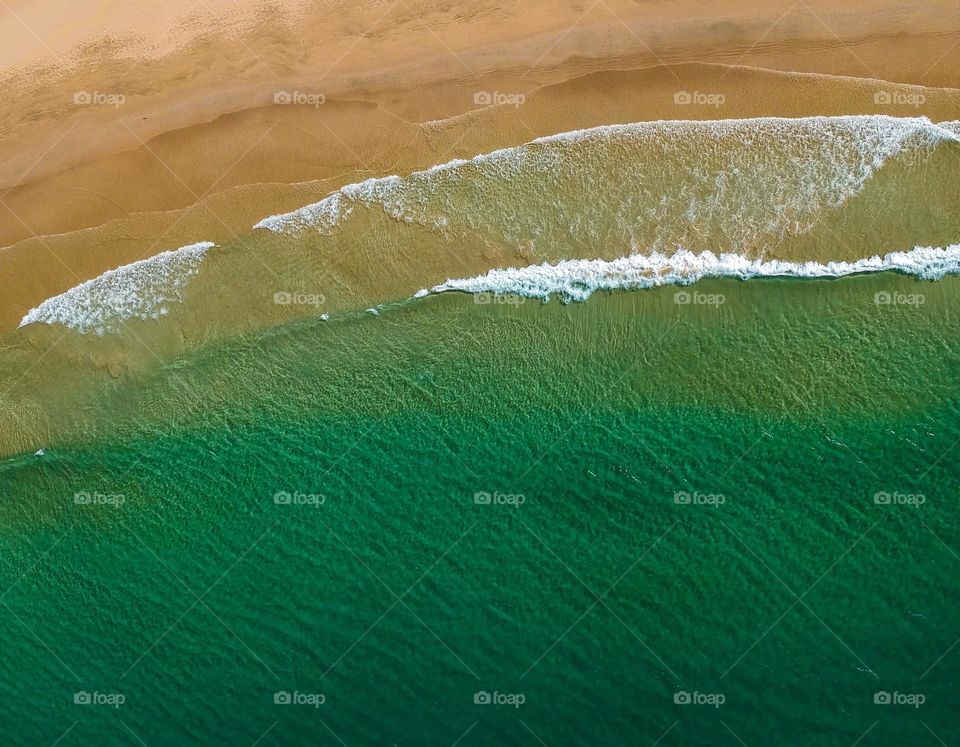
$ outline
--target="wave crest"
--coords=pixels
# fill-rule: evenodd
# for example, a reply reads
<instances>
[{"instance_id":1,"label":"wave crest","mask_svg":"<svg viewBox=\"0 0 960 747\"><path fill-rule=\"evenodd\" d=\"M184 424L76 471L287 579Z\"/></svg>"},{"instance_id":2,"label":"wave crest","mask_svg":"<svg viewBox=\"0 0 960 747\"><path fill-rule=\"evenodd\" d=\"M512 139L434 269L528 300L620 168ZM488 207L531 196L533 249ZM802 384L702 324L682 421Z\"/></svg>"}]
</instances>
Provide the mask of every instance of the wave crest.
<instances>
[{"instance_id":1,"label":"wave crest","mask_svg":"<svg viewBox=\"0 0 960 747\"><path fill-rule=\"evenodd\" d=\"M20 327L33 323L62 324L83 333L92 331L99 335L114 331L126 321L132 319L153 319L166 315L171 304L182 301L181 289L197 271L207 251L215 245L211 242L201 242L169 251L108 271L97 277L82 283L59 295L50 298L28 312L20 322Z\"/></svg>"},{"instance_id":2,"label":"wave crest","mask_svg":"<svg viewBox=\"0 0 960 747\"><path fill-rule=\"evenodd\" d=\"M761 277L806 278L835 278L866 273L893 271L931 280L960 272L960 243L946 248L925 247L847 262L801 262L753 260L738 254L695 253L684 250L671 254L632 255L614 260L575 260L518 268L494 269L484 275L471 278L449 280L432 288L419 291L415 297L453 291L523 296L547 301L555 294L566 302L587 300L594 292L653 288L665 285L688 285L705 278L728 277L744 280Z\"/></svg>"}]
</instances>

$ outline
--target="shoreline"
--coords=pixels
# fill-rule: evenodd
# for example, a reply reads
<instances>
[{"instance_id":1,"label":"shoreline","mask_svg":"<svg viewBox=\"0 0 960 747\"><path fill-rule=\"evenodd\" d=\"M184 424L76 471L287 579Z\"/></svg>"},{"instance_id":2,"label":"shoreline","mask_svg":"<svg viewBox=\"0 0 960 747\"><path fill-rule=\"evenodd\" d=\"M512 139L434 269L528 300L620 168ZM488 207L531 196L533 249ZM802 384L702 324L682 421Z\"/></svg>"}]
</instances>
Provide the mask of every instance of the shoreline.
<instances>
[{"instance_id":1,"label":"shoreline","mask_svg":"<svg viewBox=\"0 0 960 747\"><path fill-rule=\"evenodd\" d=\"M547 136L466 160L456 159L402 176L378 177L350 185L290 212L263 218L240 238L225 242L188 273L199 275L181 295L179 284L166 289L168 251L107 272L94 284L76 285L31 307L33 318L89 327L126 328L123 308L135 309L138 320L151 317L151 302L167 320L134 335L135 341L185 336L192 341L265 328L298 318L368 308L405 299L423 288L470 285L497 292L482 281L487 274L531 279L541 286L574 297L588 286L606 287L621 268L627 285L660 285L647 276L683 285L685 277L707 275L828 273L851 265L872 268L873 257L913 266L923 278L937 272L937 251L927 257L923 247L945 247L953 264L960 216L948 197L957 187L951 164L960 142L954 123L934 124L929 119L842 115L799 118L769 117L704 121L679 120L608 125ZM276 302L275 295L321 294L316 309ZM593 278L567 279L561 269L596 266ZM913 219L905 224L890 211L891 201ZM716 216L716 202L726 205L723 218ZM587 193L599 202L581 204ZM38 335L30 324L25 338ZM799 175L786 179L784 167Z\"/></svg>"},{"instance_id":2,"label":"shoreline","mask_svg":"<svg viewBox=\"0 0 960 747\"><path fill-rule=\"evenodd\" d=\"M97 24L62 0L45 0L28 13L0 18L0 28L19 40L27 26L33 34L0 55L0 215L0 331L8 330L39 302L118 266L197 241L233 241L263 217L314 202L345 184L391 173L402 174L562 132L605 124L655 120L858 114L927 115L933 120L960 119L960 20L942 0L913 8L888 0L848 0L841 9L826 0L810 0L801 6L786 0L736 0L719 8L697 0L651 5L619 0L584 6L572 0L497 0L480 8L463 0L438 8L423 0L403 4L286 0L270 9L250 0L211 0L198 15L188 0L148 1L133 9L108 0ZM680 90L726 95L723 111L707 107L677 107L672 98ZM877 89L925 98L924 106L876 104ZM275 105L278 91L322 96L321 106ZM495 92L525 99L523 106L482 106ZM87 94L91 104L75 104L76 94ZM211 17L223 22L208 32Z\"/></svg>"},{"instance_id":3,"label":"shoreline","mask_svg":"<svg viewBox=\"0 0 960 747\"><path fill-rule=\"evenodd\" d=\"M522 106L501 105L475 109L447 119L419 125L401 123L377 105L329 101L319 108L267 106L154 140L135 151L115 155L58 177L8 192L2 204L20 218L6 223L7 231L33 229L37 236L20 238L0 250L0 330L14 328L29 308L107 270L197 241L236 241L261 219L315 202L345 185L390 173L403 174L563 132L609 124L669 119L741 119L762 116L798 117L855 114L924 115L937 122L960 119L960 89L922 89L923 106L875 104L877 81L710 65L693 65L599 72L536 88L527 95ZM718 80L735 93L720 107L675 105L677 88L719 87ZM195 155L219 148L229 171L221 178L197 167ZM883 85L881 89L905 96L917 94L917 88ZM95 193L102 197L71 204L69 196ZM129 174L137 174L142 182L133 191L126 181ZM122 210L115 205L123 199L130 206Z\"/></svg>"}]
</instances>

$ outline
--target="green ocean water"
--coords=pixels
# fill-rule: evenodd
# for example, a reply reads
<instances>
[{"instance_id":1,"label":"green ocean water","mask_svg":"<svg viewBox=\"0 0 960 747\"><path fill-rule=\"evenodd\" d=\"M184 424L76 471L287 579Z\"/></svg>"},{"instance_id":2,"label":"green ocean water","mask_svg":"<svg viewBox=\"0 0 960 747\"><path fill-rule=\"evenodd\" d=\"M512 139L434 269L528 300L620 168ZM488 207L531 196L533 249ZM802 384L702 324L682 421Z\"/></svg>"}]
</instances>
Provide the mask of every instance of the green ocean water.
<instances>
[{"instance_id":1,"label":"green ocean water","mask_svg":"<svg viewBox=\"0 0 960 747\"><path fill-rule=\"evenodd\" d=\"M675 288L596 295L583 305L523 301L477 304L471 296L445 295L324 322L309 320L202 346L141 374L87 389L42 456L20 455L0 463L2 675L0 679L0 728L3 744L406 745L890 745L951 743L960 729L957 676L960 596L958 316L956 277L933 283L887 274L834 281L702 281L695 290L725 298L723 305L676 305ZM877 305L877 292L923 302Z\"/></svg>"}]
</instances>

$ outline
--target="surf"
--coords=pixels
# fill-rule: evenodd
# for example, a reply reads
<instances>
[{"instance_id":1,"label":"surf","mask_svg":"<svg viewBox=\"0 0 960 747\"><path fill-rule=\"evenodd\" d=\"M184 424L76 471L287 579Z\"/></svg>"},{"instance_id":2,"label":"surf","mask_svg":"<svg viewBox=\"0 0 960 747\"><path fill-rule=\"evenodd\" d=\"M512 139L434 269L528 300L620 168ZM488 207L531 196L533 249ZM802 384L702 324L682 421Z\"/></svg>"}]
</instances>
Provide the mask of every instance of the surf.
<instances>
[{"instance_id":1,"label":"surf","mask_svg":"<svg viewBox=\"0 0 960 747\"><path fill-rule=\"evenodd\" d=\"M211 242L200 242L157 254L153 256L106 272L45 301L28 312L21 321L19 327L34 323L61 324L82 333L93 331L99 335L115 331L125 322L132 319L156 319L169 313L170 306L182 300L181 291L190 278L197 274L201 263L208 250L215 245Z\"/></svg>"},{"instance_id":2,"label":"surf","mask_svg":"<svg viewBox=\"0 0 960 747\"><path fill-rule=\"evenodd\" d=\"M636 254L611 261L599 260L574 260L518 268L494 269L482 276L450 280L416 293L416 298L454 291L476 294L512 295L549 301L554 294L566 302L584 302L597 291L633 290L653 288L669 285L691 285L702 279L727 277L742 280L757 278L788 278L821 279L884 272L895 272L927 280L937 280L960 271L960 243L945 248L917 247L907 252L893 252L849 262L835 261L824 263L814 261L798 262L753 259L737 254L692 253L683 249L669 256L655 252L649 255Z\"/></svg>"},{"instance_id":3,"label":"surf","mask_svg":"<svg viewBox=\"0 0 960 747\"><path fill-rule=\"evenodd\" d=\"M392 175L347 185L315 203L262 219L247 233L218 247L218 262L202 262L212 243L205 241L110 271L31 308L19 325L61 324L82 333L116 334L129 322L165 319L172 338L186 326L198 336L269 327L290 319L350 312L444 290L470 290L583 300L598 289L627 289L691 283L702 277L823 277L888 269L926 277L942 262L954 273L955 243L960 235L957 188L958 123L873 115L859 116L639 122L565 132L401 176ZM276 303L276 298L296 298L298 293L324 299L323 307Z\"/></svg>"}]
</instances>

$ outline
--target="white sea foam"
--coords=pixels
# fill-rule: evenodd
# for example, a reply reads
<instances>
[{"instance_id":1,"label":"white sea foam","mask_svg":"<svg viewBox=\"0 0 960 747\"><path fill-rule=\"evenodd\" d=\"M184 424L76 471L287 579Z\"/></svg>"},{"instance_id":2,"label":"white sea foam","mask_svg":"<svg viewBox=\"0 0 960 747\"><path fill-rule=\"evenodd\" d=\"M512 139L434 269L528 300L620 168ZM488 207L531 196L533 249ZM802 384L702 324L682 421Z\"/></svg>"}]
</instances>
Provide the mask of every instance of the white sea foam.
<instances>
[{"instance_id":1,"label":"white sea foam","mask_svg":"<svg viewBox=\"0 0 960 747\"><path fill-rule=\"evenodd\" d=\"M115 331L124 321L132 319L154 319L167 314L171 304L181 302L181 290L191 277L197 273L207 250L215 245L211 242L202 242L159 254L106 272L42 303L28 312L20 323L20 327L33 323L62 324L83 333L92 331L99 335Z\"/></svg>"},{"instance_id":2,"label":"white sea foam","mask_svg":"<svg viewBox=\"0 0 960 747\"><path fill-rule=\"evenodd\" d=\"M737 254L692 253L683 249L673 254L632 255L614 260L574 260L517 268L495 269L482 276L449 280L432 288L419 291L415 297L452 291L471 293L509 294L547 300L554 294L566 301L586 301L595 291L643 289L669 285L688 285L707 277L727 277L745 280L758 277L835 278L864 273L895 271L930 280L960 272L960 243L946 248L923 247L847 262L801 262L753 260Z\"/></svg>"},{"instance_id":3,"label":"white sea foam","mask_svg":"<svg viewBox=\"0 0 960 747\"><path fill-rule=\"evenodd\" d=\"M662 251L678 244L699 249L721 245L727 251L751 252L791 235L812 229L823 210L838 207L859 191L882 165L906 151L921 159L942 141L960 142L954 123L934 124L929 119L867 115L863 116L740 119L708 121L675 120L612 125L556 134L465 160L458 159L401 177L394 175L348 185L318 202L287 214L270 216L254 226L280 233L297 233L310 228L329 235L352 214L355 206L380 208L396 219L441 231L455 224L508 244L540 243L558 247L565 241L583 246L617 231L616 239Z\"/></svg>"},{"instance_id":4,"label":"white sea foam","mask_svg":"<svg viewBox=\"0 0 960 747\"><path fill-rule=\"evenodd\" d=\"M348 206L344 207L342 203L341 192L335 192L319 202L311 204L290 213L270 216L257 223L253 228L270 230L276 233L292 232L309 228L313 228L322 233L329 233L341 220L352 212L352 207Z\"/></svg>"},{"instance_id":5,"label":"white sea foam","mask_svg":"<svg viewBox=\"0 0 960 747\"><path fill-rule=\"evenodd\" d=\"M940 122L939 126L956 137L960 141L960 120L955 120L954 121Z\"/></svg>"}]
</instances>

